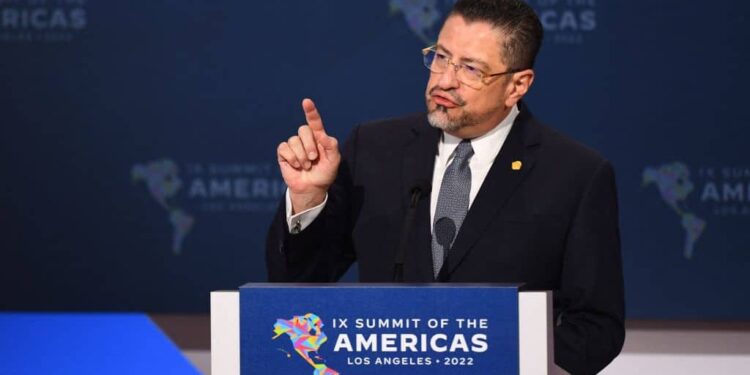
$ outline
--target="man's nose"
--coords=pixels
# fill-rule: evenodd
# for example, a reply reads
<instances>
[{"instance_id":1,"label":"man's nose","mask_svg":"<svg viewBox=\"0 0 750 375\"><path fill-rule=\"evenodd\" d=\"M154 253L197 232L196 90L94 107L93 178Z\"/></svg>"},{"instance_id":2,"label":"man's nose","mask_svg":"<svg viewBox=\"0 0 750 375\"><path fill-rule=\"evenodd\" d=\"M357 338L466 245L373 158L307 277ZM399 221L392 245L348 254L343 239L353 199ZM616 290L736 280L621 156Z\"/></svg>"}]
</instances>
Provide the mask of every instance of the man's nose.
<instances>
[{"instance_id":1,"label":"man's nose","mask_svg":"<svg viewBox=\"0 0 750 375\"><path fill-rule=\"evenodd\" d=\"M444 89L457 88L459 84L457 77L458 73L458 66L450 62L446 70L442 73L438 82L439 88Z\"/></svg>"}]
</instances>

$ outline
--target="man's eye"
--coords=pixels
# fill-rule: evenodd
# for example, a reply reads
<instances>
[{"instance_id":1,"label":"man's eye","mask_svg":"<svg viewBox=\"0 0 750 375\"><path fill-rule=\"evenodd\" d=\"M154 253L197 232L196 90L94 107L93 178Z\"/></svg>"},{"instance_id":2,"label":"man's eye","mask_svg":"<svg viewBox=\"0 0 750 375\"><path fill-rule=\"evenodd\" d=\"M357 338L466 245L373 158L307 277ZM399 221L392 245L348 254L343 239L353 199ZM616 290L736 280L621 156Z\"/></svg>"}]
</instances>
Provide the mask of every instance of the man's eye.
<instances>
[{"instance_id":1,"label":"man's eye","mask_svg":"<svg viewBox=\"0 0 750 375\"><path fill-rule=\"evenodd\" d=\"M435 55L435 60L442 62L447 61L448 59L448 57L444 54L436 52Z\"/></svg>"},{"instance_id":2,"label":"man's eye","mask_svg":"<svg viewBox=\"0 0 750 375\"><path fill-rule=\"evenodd\" d=\"M464 70L469 74L477 77L481 77L483 75L482 71L478 68L474 67L470 65L464 65Z\"/></svg>"}]
</instances>

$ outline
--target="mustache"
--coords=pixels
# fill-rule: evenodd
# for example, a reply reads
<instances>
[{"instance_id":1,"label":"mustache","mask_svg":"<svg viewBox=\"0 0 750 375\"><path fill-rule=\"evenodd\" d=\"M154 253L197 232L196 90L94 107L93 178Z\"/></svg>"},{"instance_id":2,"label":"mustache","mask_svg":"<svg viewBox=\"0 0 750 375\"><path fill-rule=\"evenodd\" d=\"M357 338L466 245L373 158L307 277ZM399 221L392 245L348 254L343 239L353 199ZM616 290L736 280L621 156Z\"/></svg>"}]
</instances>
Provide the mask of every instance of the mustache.
<instances>
[{"instance_id":1,"label":"mustache","mask_svg":"<svg viewBox=\"0 0 750 375\"><path fill-rule=\"evenodd\" d=\"M435 91L439 91L439 93L443 96L448 96L456 105L461 106L465 105L465 102L455 91L451 90L447 91L441 90L436 86L433 86L429 91L428 93L431 97Z\"/></svg>"}]
</instances>

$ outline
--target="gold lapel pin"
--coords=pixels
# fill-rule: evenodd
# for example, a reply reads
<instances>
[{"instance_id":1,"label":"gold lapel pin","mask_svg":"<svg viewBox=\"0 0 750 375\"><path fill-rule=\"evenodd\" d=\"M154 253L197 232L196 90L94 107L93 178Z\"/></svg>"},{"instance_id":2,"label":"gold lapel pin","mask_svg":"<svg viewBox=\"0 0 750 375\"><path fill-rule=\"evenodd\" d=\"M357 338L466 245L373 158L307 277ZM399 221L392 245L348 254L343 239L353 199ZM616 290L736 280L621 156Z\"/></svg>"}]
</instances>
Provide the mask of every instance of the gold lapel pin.
<instances>
[{"instance_id":1,"label":"gold lapel pin","mask_svg":"<svg viewBox=\"0 0 750 375\"><path fill-rule=\"evenodd\" d=\"M518 160L512 162L512 166L511 164L512 170L516 171L521 170L522 166L522 162Z\"/></svg>"}]
</instances>

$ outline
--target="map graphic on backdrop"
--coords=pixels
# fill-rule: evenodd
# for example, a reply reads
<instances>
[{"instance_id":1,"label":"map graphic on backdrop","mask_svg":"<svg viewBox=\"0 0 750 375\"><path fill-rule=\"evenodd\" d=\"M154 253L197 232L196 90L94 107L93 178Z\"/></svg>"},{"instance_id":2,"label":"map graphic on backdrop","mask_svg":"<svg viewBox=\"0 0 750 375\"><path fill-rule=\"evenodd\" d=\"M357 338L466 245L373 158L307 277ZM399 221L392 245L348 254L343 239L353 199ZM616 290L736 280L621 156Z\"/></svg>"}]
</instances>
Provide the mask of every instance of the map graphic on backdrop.
<instances>
[{"instance_id":1,"label":"map graphic on backdrop","mask_svg":"<svg viewBox=\"0 0 750 375\"><path fill-rule=\"evenodd\" d=\"M698 173L691 173L691 169L686 163L677 161L656 166L645 166L642 175L642 187L655 186L662 201L676 214L684 233L682 248L685 259L693 259L698 253L700 240L710 228L709 222L722 218L730 218L737 220L750 217L750 167L734 166L701 166L694 169Z\"/></svg>"},{"instance_id":2,"label":"map graphic on backdrop","mask_svg":"<svg viewBox=\"0 0 750 375\"><path fill-rule=\"evenodd\" d=\"M177 193L182 187L182 182L179 176L178 167L174 161L167 159L163 159L143 164L134 165L131 174L134 181L143 181L146 185L151 196L168 214L169 221L173 228L172 239L172 251L176 254L180 254L184 240L192 228L195 221L194 217L172 202Z\"/></svg>"},{"instance_id":3,"label":"map graphic on backdrop","mask_svg":"<svg viewBox=\"0 0 750 375\"><path fill-rule=\"evenodd\" d=\"M677 215L685 232L683 251L684 257L688 259L692 258L696 243L702 234L706 227L706 221L697 216L687 208L685 202L687 198L694 189L694 185L690 178L690 172L688 167L684 163L676 162L656 167L647 167L643 173L643 186L655 184L660 194L661 198Z\"/></svg>"},{"instance_id":4,"label":"map graphic on backdrop","mask_svg":"<svg viewBox=\"0 0 750 375\"><path fill-rule=\"evenodd\" d=\"M431 44L436 41L444 16L449 12L456 0L391 0L389 4L391 13L402 12L407 24L414 34L426 44Z\"/></svg>"},{"instance_id":5,"label":"map graphic on backdrop","mask_svg":"<svg viewBox=\"0 0 750 375\"><path fill-rule=\"evenodd\" d=\"M596 31L597 21L596 12L597 0L529 0L528 3L537 11L546 33L546 40L556 44L584 44L586 34ZM414 34L427 45L432 44L436 41L443 20L457 0L390 0L389 4L391 13L402 12L407 24Z\"/></svg>"},{"instance_id":6,"label":"map graphic on backdrop","mask_svg":"<svg viewBox=\"0 0 750 375\"><path fill-rule=\"evenodd\" d=\"M175 161L166 158L134 165L131 170L131 175L134 182L143 182L152 200L165 210L167 218L172 228L172 252L176 255L181 254L185 239L193 229L196 219L190 212L200 211L214 214L231 212L267 214L275 210L279 199L287 187L277 174L271 163L187 163L183 169L187 183L180 176L181 169ZM190 206L189 211L184 205Z\"/></svg>"}]
</instances>

